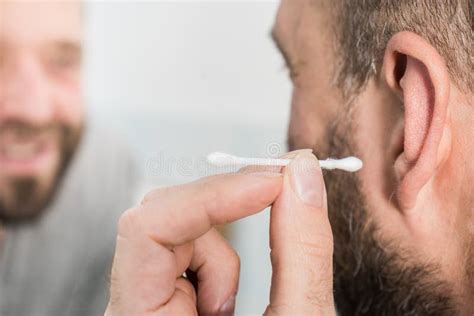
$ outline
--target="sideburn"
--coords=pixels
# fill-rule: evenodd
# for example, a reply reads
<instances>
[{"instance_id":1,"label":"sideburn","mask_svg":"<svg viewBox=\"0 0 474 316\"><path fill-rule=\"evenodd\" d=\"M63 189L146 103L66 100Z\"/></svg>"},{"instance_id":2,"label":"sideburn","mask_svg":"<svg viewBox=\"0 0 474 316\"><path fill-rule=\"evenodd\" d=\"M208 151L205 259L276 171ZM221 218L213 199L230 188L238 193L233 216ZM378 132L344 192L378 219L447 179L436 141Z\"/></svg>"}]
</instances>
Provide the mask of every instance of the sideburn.
<instances>
[{"instance_id":1,"label":"sideburn","mask_svg":"<svg viewBox=\"0 0 474 316\"><path fill-rule=\"evenodd\" d=\"M362 184L357 175L340 171L332 171L324 173L328 197L329 216L334 236L334 292L338 315L457 315L451 288L448 283L438 279L439 271L438 267L432 265L415 263L414 258L398 247L396 241L383 241L376 224L370 218L362 190ZM332 157L340 157L358 154L353 139L356 129L348 124L352 121L347 118L330 127L327 136L330 150L328 154Z\"/></svg>"}]
</instances>

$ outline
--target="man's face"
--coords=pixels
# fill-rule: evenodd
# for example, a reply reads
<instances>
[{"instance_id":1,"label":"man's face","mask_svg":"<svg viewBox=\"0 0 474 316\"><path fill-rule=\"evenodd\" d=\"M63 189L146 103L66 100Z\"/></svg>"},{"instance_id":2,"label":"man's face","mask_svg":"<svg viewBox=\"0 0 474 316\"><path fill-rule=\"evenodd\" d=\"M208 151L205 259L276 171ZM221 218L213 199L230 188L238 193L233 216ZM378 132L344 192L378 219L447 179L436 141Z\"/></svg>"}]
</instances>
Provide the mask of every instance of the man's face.
<instances>
[{"instance_id":1,"label":"man's face","mask_svg":"<svg viewBox=\"0 0 474 316\"><path fill-rule=\"evenodd\" d=\"M80 81L81 43L81 26L80 3L72 1L13 1L0 1L0 221L9 222L26 220L38 215L52 197L62 173L79 141L83 117Z\"/></svg>"},{"instance_id":2,"label":"man's face","mask_svg":"<svg viewBox=\"0 0 474 316\"><path fill-rule=\"evenodd\" d=\"M363 159L365 168L355 175L338 172L325 173L328 196L329 213L335 241L334 267L335 299L341 315L350 314L388 315L393 314L422 314L451 315L455 310L472 311L473 269L473 241L472 216L464 195L458 198L463 201L464 210L441 194L431 201L422 205L426 212L403 214L394 207L392 191L385 184L393 182L387 171L393 163L393 153L387 151L392 131L404 127L394 123L404 119L402 111L386 106L392 102L391 96L371 79L367 87L348 108L340 90L334 85L337 63L335 48L334 23L326 1L302 0L283 0L276 20L273 35L287 62L294 87L289 132L289 149L312 148L320 158L357 155ZM453 166L449 183L464 183L468 187L470 169L464 169L462 177ZM451 186L454 194L461 185Z\"/></svg>"}]
</instances>

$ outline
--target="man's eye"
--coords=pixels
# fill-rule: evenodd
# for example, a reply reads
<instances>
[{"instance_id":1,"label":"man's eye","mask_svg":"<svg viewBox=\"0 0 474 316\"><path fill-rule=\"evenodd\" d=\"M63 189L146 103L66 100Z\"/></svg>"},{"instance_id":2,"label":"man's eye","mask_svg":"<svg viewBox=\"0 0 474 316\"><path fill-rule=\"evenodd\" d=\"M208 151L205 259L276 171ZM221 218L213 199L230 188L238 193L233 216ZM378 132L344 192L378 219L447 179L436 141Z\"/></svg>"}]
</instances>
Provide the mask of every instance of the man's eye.
<instances>
[{"instance_id":1,"label":"man's eye","mask_svg":"<svg viewBox=\"0 0 474 316\"><path fill-rule=\"evenodd\" d=\"M80 64L81 57L78 54L66 52L59 52L49 57L47 61L48 62L48 66L53 70L59 71L64 70L69 70L76 69Z\"/></svg>"},{"instance_id":2,"label":"man's eye","mask_svg":"<svg viewBox=\"0 0 474 316\"><path fill-rule=\"evenodd\" d=\"M294 83L299 78L300 74L300 69L301 69L299 64L292 64L292 65L288 67L288 71L289 77L292 81Z\"/></svg>"},{"instance_id":3,"label":"man's eye","mask_svg":"<svg viewBox=\"0 0 474 316\"><path fill-rule=\"evenodd\" d=\"M44 53L44 57L45 66L53 73L61 74L77 70L81 64L81 51L80 47L74 44L66 43L60 43L46 49Z\"/></svg>"},{"instance_id":4,"label":"man's eye","mask_svg":"<svg viewBox=\"0 0 474 316\"><path fill-rule=\"evenodd\" d=\"M299 74L294 68L290 68L289 71L289 76L292 81L293 81L297 78Z\"/></svg>"}]
</instances>

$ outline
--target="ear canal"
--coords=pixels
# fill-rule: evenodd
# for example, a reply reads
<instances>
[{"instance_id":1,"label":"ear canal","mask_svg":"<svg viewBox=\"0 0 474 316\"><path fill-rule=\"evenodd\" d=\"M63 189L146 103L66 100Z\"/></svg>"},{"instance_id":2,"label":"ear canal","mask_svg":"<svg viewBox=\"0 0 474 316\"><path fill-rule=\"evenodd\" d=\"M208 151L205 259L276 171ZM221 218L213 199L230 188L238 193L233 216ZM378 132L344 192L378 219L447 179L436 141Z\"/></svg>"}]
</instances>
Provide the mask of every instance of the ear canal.
<instances>
[{"instance_id":1,"label":"ear canal","mask_svg":"<svg viewBox=\"0 0 474 316\"><path fill-rule=\"evenodd\" d=\"M400 81L403 77L405 73L407 64L407 56L404 54L398 53L396 57L394 72L394 76L397 83L400 85Z\"/></svg>"}]
</instances>

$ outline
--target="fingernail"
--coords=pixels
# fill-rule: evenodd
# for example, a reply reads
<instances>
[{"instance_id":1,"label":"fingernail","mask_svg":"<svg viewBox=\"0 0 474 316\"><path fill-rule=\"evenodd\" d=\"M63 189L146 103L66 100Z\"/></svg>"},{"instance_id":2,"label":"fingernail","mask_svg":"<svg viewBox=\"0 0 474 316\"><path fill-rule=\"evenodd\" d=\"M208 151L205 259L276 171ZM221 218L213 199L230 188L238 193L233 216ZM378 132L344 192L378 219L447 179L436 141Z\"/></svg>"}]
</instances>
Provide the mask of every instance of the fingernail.
<instances>
[{"instance_id":1,"label":"fingernail","mask_svg":"<svg viewBox=\"0 0 474 316\"><path fill-rule=\"evenodd\" d=\"M236 296L234 295L232 295L222 306L219 311L219 316L230 316L234 315L235 306Z\"/></svg>"},{"instance_id":2,"label":"fingernail","mask_svg":"<svg viewBox=\"0 0 474 316\"><path fill-rule=\"evenodd\" d=\"M314 151L311 149L299 149L301 150L297 150L289 152L281 156L280 158L285 159L290 159L294 158L298 155L304 153L310 153L310 154Z\"/></svg>"},{"instance_id":3,"label":"fingernail","mask_svg":"<svg viewBox=\"0 0 474 316\"><path fill-rule=\"evenodd\" d=\"M293 189L303 203L318 208L323 207L324 187L324 183L321 170L319 166L319 163L315 156L309 153L300 153L297 157L293 159L289 166L291 181Z\"/></svg>"}]
</instances>

